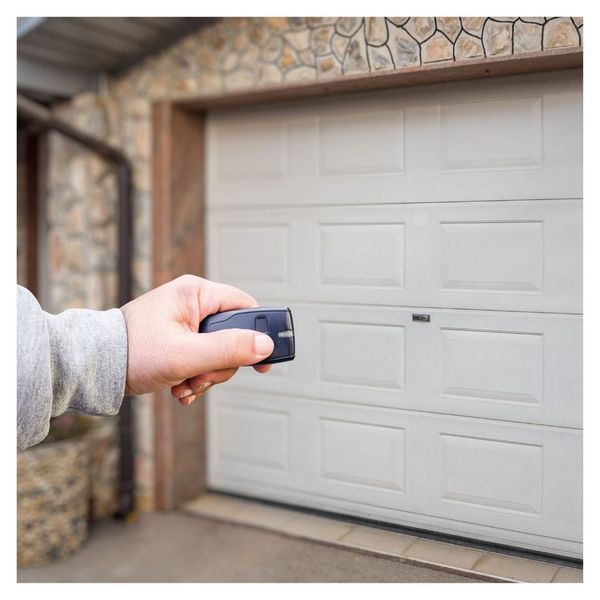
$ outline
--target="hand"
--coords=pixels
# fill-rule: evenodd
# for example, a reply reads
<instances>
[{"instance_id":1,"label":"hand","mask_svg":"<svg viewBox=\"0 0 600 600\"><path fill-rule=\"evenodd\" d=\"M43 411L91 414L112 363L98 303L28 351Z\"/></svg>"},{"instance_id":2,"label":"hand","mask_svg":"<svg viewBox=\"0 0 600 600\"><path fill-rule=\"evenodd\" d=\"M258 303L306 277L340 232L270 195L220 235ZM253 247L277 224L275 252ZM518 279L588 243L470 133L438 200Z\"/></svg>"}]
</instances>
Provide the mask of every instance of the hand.
<instances>
[{"instance_id":1,"label":"hand","mask_svg":"<svg viewBox=\"0 0 600 600\"><path fill-rule=\"evenodd\" d=\"M151 291L128 303L121 308L127 328L128 348L128 361L126 387L126 394L141 394L171 387L171 393L184 405L188 405L212 385L224 382L231 378L240 366L255 364L273 353L274 344L269 336L252 330L232 329L209 333L198 333L199 324L206 316L224 311L258 306L256 300L239 289L191 275L184 275ZM269 370L270 364L253 367L263 373Z\"/></svg>"}]
</instances>

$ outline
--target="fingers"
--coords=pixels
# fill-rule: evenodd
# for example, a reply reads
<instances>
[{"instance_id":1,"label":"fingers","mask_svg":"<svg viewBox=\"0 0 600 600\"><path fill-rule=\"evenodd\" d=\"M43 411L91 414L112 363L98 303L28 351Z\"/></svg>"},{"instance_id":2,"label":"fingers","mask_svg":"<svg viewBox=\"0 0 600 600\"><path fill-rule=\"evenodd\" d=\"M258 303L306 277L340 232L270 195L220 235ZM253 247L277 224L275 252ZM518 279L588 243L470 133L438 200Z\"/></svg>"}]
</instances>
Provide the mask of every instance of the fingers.
<instances>
[{"instance_id":1,"label":"fingers","mask_svg":"<svg viewBox=\"0 0 600 600\"><path fill-rule=\"evenodd\" d=\"M187 380L171 388L171 393L174 398L178 399L181 404L187 406L200 396L207 392L213 385L226 382L234 376L237 371L235 368L231 368L198 375ZM253 367L258 373L266 373L271 370L271 365L257 365Z\"/></svg>"},{"instance_id":2,"label":"fingers","mask_svg":"<svg viewBox=\"0 0 600 600\"><path fill-rule=\"evenodd\" d=\"M218 371L209 372L192 377L181 383L172 387L171 392L174 397L181 399L192 394L196 395L200 395L209 389L204 384L208 383L212 385L226 382L236 373L237 369L231 368Z\"/></svg>"},{"instance_id":3,"label":"fingers","mask_svg":"<svg viewBox=\"0 0 600 600\"><path fill-rule=\"evenodd\" d=\"M273 352L274 344L270 337L252 330L236 329L229 329L210 333L200 333L189 332L181 333L178 340L174 368L176 375L176 380L184 380L195 376L199 373L206 373L256 364L268 356Z\"/></svg>"}]
</instances>

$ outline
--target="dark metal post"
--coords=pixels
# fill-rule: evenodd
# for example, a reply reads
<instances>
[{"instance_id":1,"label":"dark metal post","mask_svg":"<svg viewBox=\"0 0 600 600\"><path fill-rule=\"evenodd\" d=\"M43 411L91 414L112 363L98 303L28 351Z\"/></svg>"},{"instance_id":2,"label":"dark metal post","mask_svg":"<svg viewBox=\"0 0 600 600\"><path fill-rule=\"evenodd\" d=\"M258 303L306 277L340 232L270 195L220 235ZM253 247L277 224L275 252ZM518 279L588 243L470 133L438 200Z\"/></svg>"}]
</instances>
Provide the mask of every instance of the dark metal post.
<instances>
[{"instance_id":1,"label":"dark metal post","mask_svg":"<svg viewBox=\"0 0 600 600\"><path fill-rule=\"evenodd\" d=\"M131 299L132 211L133 183L131 166L123 153L102 141L56 118L49 110L25 97L17 95L17 111L22 118L38 123L48 130L56 131L77 142L116 165L118 180L118 302L120 307ZM124 397L119 420L120 454L119 495L117 517L124 518L135 510L133 443L133 424L132 397Z\"/></svg>"},{"instance_id":2,"label":"dark metal post","mask_svg":"<svg viewBox=\"0 0 600 600\"><path fill-rule=\"evenodd\" d=\"M118 297L119 307L125 304L132 298L132 287L131 264L133 232L132 225L132 194L133 190L131 169L128 162L119 162L118 167L118 192L119 196L118 213ZM119 481L117 517L124 518L135 510L134 459L134 434L133 397L125 396L121 406L119 422L120 454L120 472Z\"/></svg>"}]
</instances>

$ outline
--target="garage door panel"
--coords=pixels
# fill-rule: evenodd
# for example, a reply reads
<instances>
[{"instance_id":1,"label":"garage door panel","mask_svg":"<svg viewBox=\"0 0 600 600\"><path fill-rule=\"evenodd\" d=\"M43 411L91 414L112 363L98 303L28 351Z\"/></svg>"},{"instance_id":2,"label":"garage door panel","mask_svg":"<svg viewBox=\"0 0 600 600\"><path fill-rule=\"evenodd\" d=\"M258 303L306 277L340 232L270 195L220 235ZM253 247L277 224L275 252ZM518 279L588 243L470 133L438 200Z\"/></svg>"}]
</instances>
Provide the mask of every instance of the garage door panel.
<instances>
[{"instance_id":1,"label":"garage door panel","mask_svg":"<svg viewBox=\"0 0 600 600\"><path fill-rule=\"evenodd\" d=\"M544 255L544 240L543 221L496 221L465 221L461 222L440 222L441 235L442 271L441 286L443 290L469 290L475 292L530 292L543 293Z\"/></svg>"},{"instance_id":2,"label":"garage door panel","mask_svg":"<svg viewBox=\"0 0 600 600\"><path fill-rule=\"evenodd\" d=\"M449 103L439 107L439 118L441 157L441 169L448 172L502 169L541 168L543 160L542 156L543 144L542 108L543 100L541 95L527 98L475 101L471 100L463 103Z\"/></svg>"},{"instance_id":3,"label":"garage door panel","mask_svg":"<svg viewBox=\"0 0 600 600\"><path fill-rule=\"evenodd\" d=\"M427 345L418 350L428 352L428 360L424 365L427 370L416 375L424 378L422 390L425 397L436 397L438 409L443 412L573 427L582 427L582 321L580 317L526 314L511 314L459 311L440 311L432 314L433 327L428 331L422 331L418 339Z\"/></svg>"},{"instance_id":4,"label":"garage door panel","mask_svg":"<svg viewBox=\"0 0 600 600\"><path fill-rule=\"evenodd\" d=\"M246 406L287 410L294 423L289 446L291 467L286 479L280 478L274 485L312 490L316 500L302 503L325 508L337 498L363 503L369 506L446 518L456 533L469 536L473 524L520 532L523 540L530 536L546 536L581 542L582 532L580 508L582 499L582 475L580 466L581 432L570 430L459 417L363 407L345 407L321 401L315 402L279 395L261 396L255 392L234 392L224 389L211 391L211 410L221 411L232 401ZM247 482L225 483L225 489L242 493L251 489L253 474L247 468L242 475ZM212 484L223 484L216 469L210 476ZM255 481L265 482L261 474Z\"/></svg>"},{"instance_id":5,"label":"garage door panel","mask_svg":"<svg viewBox=\"0 0 600 600\"><path fill-rule=\"evenodd\" d=\"M380 324L332 321L321 320L318 324L319 362L319 372L320 380L327 383L336 383L364 387L382 388L403 391L405 386L405 335L403 326L393 326Z\"/></svg>"},{"instance_id":6,"label":"garage door panel","mask_svg":"<svg viewBox=\"0 0 600 600\"><path fill-rule=\"evenodd\" d=\"M581 75L576 72L562 74L539 74L460 84L413 89L393 90L335 98L333 103L325 101L281 104L277 107L250 107L211 113L208 125L209 146L216 150L208 156L209 189L208 200L210 208L287 205L364 204L445 201L472 201L565 198L582 198L582 144Z\"/></svg>"},{"instance_id":7,"label":"garage door panel","mask_svg":"<svg viewBox=\"0 0 600 600\"><path fill-rule=\"evenodd\" d=\"M483 401L517 403L541 406L543 402L544 358L544 344L543 333L534 332L530 333L471 329L441 328L442 340L442 395L464 399L475 398Z\"/></svg>"},{"instance_id":8,"label":"garage door panel","mask_svg":"<svg viewBox=\"0 0 600 600\"><path fill-rule=\"evenodd\" d=\"M317 121L318 136L319 176L342 175L401 173L405 170L404 163L404 124L405 118L403 110L377 110L371 111L349 112L345 114L321 115Z\"/></svg>"},{"instance_id":9,"label":"garage door panel","mask_svg":"<svg viewBox=\"0 0 600 600\"><path fill-rule=\"evenodd\" d=\"M524 425L504 426L493 422L483 423L470 420L448 421L440 420L435 426L435 445L430 450L436 452L440 470L435 479L429 478L424 502L432 501L431 511L440 516L577 541L582 541L582 471L579 463L582 449L581 432L573 430L536 428Z\"/></svg>"},{"instance_id":10,"label":"garage door panel","mask_svg":"<svg viewBox=\"0 0 600 600\"><path fill-rule=\"evenodd\" d=\"M216 174L219 181L257 179L268 181L272 178L281 178L287 175L289 162L288 149L288 130L286 124L262 119L249 124L245 119L229 119L218 128L217 133L215 163ZM249 148L253 148L253 152L248 152Z\"/></svg>"},{"instance_id":11,"label":"garage door panel","mask_svg":"<svg viewBox=\"0 0 600 600\"><path fill-rule=\"evenodd\" d=\"M293 480L290 473L290 425L291 416L286 406L259 406L237 402L237 395L232 396L217 407L213 405L209 411L210 444L209 449L209 468L211 472L218 473L222 471L243 479L257 479L280 485L290 485Z\"/></svg>"},{"instance_id":12,"label":"garage door panel","mask_svg":"<svg viewBox=\"0 0 600 600\"><path fill-rule=\"evenodd\" d=\"M319 284L328 286L335 285L355 288L355 286L405 288L405 235L406 223L385 223L327 224L319 223L319 247L318 251L319 269Z\"/></svg>"},{"instance_id":13,"label":"garage door panel","mask_svg":"<svg viewBox=\"0 0 600 600\"><path fill-rule=\"evenodd\" d=\"M354 483L362 486L391 489L403 492L405 488L405 432L403 428L382 426L336 419L324 419L319 419L318 467L320 479Z\"/></svg>"},{"instance_id":14,"label":"garage door panel","mask_svg":"<svg viewBox=\"0 0 600 600\"><path fill-rule=\"evenodd\" d=\"M495 440L443 433L440 434L442 449L442 470L440 501L448 501L467 509L474 507L486 509L490 508L506 512L540 516L542 508L542 465L543 447L539 445Z\"/></svg>"},{"instance_id":15,"label":"garage door panel","mask_svg":"<svg viewBox=\"0 0 600 600\"><path fill-rule=\"evenodd\" d=\"M427 261L415 275L418 287L426 291L432 306L545 312L580 313L582 309L582 219L581 200L563 201L481 204L471 205L471 211L463 203L449 208L431 209L428 216L430 225L423 228L421 241L431 251Z\"/></svg>"},{"instance_id":16,"label":"garage door panel","mask_svg":"<svg viewBox=\"0 0 600 600\"><path fill-rule=\"evenodd\" d=\"M289 225L285 223L281 224L273 223L261 226L256 225L250 226L243 222L224 224L215 230L215 244L222 249L218 256L217 270L223 281L251 282L255 285L268 285L272 283L286 285L290 280L289 263Z\"/></svg>"},{"instance_id":17,"label":"garage door panel","mask_svg":"<svg viewBox=\"0 0 600 600\"><path fill-rule=\"evenodd\" d=\"M502 310L581 313L582 303L582 211L579 199L529 202L472 203L363 207L282 209L216 212L209 213L209 271L210 277L244 287L253 295L266 296L281 302L320 300L329 302Z\"/></svg>"},{"instance_id":18,"label":"garage door panel","mask_svg":"<svg viewBox=\"0 0 600 600\"><path fill-rule=\"evenodd\" d=\"M573 427L582 427L582 322L581 317L471 311L404 309L297 304L292 306L297 333L296 360L284 372L277 369L285 366L275 364L270 375L260 375L249 369L241 369L228 386L354 404L408 409L437 413ZM413 321L413 314L428 314L431 322ZM261 302L272 305L271 299L258 297Z\"/></svg>"}]
</instances>

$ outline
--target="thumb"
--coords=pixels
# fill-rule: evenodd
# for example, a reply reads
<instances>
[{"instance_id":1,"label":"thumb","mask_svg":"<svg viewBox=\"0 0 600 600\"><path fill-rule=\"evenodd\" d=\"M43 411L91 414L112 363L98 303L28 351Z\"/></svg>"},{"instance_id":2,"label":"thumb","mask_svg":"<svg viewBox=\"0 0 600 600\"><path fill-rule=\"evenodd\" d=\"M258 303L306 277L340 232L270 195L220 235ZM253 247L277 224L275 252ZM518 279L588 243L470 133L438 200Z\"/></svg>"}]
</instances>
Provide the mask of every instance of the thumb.
<instances>
[{"instance_id":1,"label":"thumb","mask_svg":"<svg viewBox=\"0 0 600 600\"><path fill-rule=\"evenodd\" d=\"M188 377L207 372L255 364L266 358L273 352L274 344L269 336L252 330L240 329L228 329L210 333L200 333L190 332L185 334L182 339L181 357L183 376Z\"/></svg>"}]
</instances>

